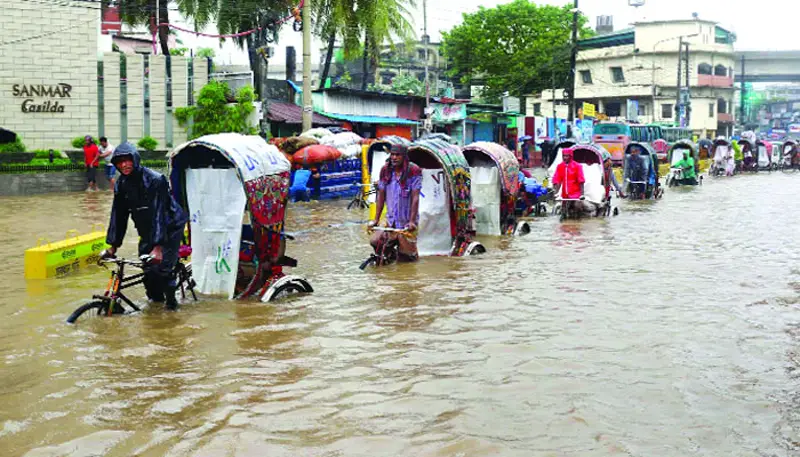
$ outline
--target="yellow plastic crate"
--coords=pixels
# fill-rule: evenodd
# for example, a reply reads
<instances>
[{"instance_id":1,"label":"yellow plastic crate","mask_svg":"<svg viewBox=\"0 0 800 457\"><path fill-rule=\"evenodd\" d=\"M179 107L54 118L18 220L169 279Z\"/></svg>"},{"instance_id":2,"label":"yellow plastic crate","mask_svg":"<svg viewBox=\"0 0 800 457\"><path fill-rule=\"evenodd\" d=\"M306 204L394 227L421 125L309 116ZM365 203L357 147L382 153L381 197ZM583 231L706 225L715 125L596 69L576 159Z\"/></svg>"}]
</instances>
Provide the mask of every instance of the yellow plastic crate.
<instances>
[{"instance_id":1,"label":"yellow plastic crate","mask_svg":"<svg viewBox=\"0 0 800 457\"><path fill-rule=\"evenodd\" d=\"M36 247L25 250L25 279L43 279L63 276L94 264L98 261L100 252L109 246L105 243L106 232L102 230L96 230L97 226L93 226L90 233L80 236L76 230L68 231L65 240L53 243L40 238Z\"/></svg>"}]
</instances>

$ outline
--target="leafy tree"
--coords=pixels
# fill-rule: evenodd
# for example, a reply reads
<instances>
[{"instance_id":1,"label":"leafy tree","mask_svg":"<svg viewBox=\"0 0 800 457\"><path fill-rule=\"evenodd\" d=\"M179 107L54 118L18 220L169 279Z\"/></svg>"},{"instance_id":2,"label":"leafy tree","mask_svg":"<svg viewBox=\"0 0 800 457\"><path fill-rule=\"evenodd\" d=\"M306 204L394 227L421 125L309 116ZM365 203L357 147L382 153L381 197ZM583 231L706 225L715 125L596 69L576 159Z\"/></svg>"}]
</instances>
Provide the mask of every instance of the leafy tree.
<instances>
[{"instance_id":1,"label":"leafy tree","mask_svg":"<svg viewBox=\"0 0 800 457\"><path fill-rule=\"evenodd\" d=\"M405 95L412 95L421 96L425 94L425 87L424 83L415 77L407 74L401 74L393 78L390 85L374 85L370 86L370 90Z\"/></svg>"},{"instance_id":2,"label":"leafy tree","mask_svg":"<svg viewBox=\"0 0 800 457\"><path fill-rule=\"evenodd\" d=\"M213 59L215 56L215 52L213 48L209 48L205 47L203 48L199 48L195 54L197 57Z\"/></svg>"},{"instance_id":3,"label":"leafy tree","mask_svg":"<svg viewBox=\"0 0 800 457\"><path fill-rule=\"evenodd\" d=\"M484 87L483 97L496 99L506 91L518 96L540 91L552 87L553 81L563 87L569 74L569 63L572 17L571 6L537 5L526 0L515 0L511 3L488 9L481 7L475 13L463 15L463 23L443 34L443 47L445 56L450 62L450 76L466 84L479 77ZM579 38L592 36L592 30L586 27L587 20L585 16L579 15Z\"/></svg>"},{"instance_id":4,"label":"leafy tree","mask_svg":"<svg viewBox=\"0 0 800 457\"><path fill-rule=\"evenodd\" d=\"M236 104L228 104L232 94L226 82L211 81L201 89L196 106L176 108L175 115L181 126L187 129L189 139L194 139L205 135L230 132L246 134L256 134L256 129L249 124L248 119L255 109L253 103L255 96L253 88L249 86L242 87L235 96Z\"/></svg>"}]
</instances>

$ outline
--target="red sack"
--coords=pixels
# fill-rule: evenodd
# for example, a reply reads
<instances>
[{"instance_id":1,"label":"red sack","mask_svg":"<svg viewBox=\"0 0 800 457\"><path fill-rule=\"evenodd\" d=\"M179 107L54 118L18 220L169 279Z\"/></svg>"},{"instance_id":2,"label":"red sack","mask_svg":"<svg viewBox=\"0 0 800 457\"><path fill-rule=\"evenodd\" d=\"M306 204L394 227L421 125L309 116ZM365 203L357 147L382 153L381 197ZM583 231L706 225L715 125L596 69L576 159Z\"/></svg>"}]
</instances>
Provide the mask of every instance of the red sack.
<instances>
[{"instance_id":1,"label":"red sack","mask_svg":"<svg viewBox=\"0 0 800 457\"><path fill-rule=\"evenodd\" d=\"M330 146L322 145L314 145L305 147L298 151L293 156L293 162L305 165L309 165L321 163L338 159L343 154L339 150Z\"/></svg>"}]
</instances>

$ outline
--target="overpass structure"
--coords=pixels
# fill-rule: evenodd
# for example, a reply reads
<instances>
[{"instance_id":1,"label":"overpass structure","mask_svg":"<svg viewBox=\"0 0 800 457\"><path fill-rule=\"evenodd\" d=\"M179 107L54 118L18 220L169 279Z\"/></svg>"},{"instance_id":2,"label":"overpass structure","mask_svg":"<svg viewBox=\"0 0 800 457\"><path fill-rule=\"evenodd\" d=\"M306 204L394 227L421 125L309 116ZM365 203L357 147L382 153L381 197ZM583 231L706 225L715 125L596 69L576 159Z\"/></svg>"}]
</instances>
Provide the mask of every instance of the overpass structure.
<instances>
[{"instance_id":1,"label":"overpass structure","mask_svg":"<svg viewBox=\"0 0 800 457\"><path fill-rule=\"evenodd\" d=\"M736 65L735 82L759 83L780 82L800 82L800 51L740 51L735 53Z\"/></svg>"}]
</instances>

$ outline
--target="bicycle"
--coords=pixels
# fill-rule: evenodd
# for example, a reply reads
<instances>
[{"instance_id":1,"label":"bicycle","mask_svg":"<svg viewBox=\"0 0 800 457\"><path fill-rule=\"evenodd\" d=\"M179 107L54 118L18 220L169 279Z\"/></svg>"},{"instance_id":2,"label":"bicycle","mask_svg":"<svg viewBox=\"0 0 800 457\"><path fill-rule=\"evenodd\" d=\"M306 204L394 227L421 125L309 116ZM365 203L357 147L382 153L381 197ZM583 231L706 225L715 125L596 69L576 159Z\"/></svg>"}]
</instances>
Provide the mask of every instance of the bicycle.
<instances>
[{"instance_id":1,"label":"bicycle","mask_svg":"<svg viewBox=\"0 0 800 457\"><path fill-rule=\"evenodd\" d=\"M406 236L414 236L406 230L375 226L371 229L384 232L380 238L375 250L359 267L363 271L368 265L373 264L378 267L391 264L397 262L399 255L399 242L396 238L390 238L388 233L397 233Z\"/></svg>"},{"instance_id":2,"label":"bicycle","mask_svg":"<svg viewBox=\"0 0 800 457\"><path fill-rule=\"evenodd\" d=\"M365 209L369 208L368 197L375 194L377 192L374 186L367 192L364 192L364 188L370 186L365 184L353 184L353 186L358 187L358 191L349 204L348 203L347 209L350 210L354 208L361 209Z\"/></svg>"},{"instance_id":3,"label":"bicycle","mask_svg":"<svg viewBox=\"0 0 800 457\"><path fill-rule=\"evenodd\" d=\"M143 255L137 262L120 258L101 259L98 264L105 267L108 263L116 265L116 269L112 270L108 284L103 295L92 295L93 301L80 306L67 318L66 323L73 324L83 315L96 310L96 316L111 316L115 314L129 314L140 312L140 308L121 291L144 283L144 271L131 276L125 276L125 267L130 266L141 269L145 268L149 262L151 256ZM191 293L193 300L198 301L194 289L196 284L191 275L191 265L185 264L181 258L177 263L174 270L183 300L185 299L187 290Z\"/></svg>"}]
</instances>

